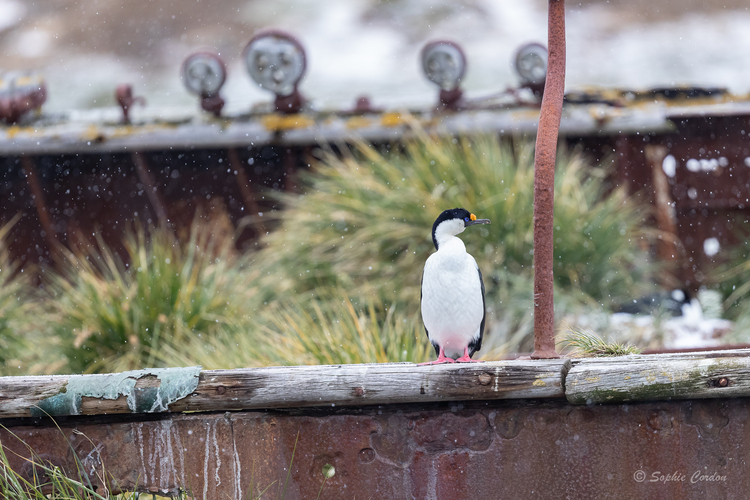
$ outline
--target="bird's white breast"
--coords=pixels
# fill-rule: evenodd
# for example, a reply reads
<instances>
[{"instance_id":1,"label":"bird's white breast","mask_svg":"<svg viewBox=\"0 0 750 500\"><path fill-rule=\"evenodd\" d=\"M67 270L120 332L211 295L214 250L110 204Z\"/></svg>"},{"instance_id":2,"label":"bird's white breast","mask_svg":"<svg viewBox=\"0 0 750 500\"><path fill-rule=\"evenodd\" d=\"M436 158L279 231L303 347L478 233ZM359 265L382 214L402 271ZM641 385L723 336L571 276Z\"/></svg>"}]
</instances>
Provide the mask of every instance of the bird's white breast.
<instances>
[{"instance_id":1,"label":"bird's white breast","mask_svg":"<svg viewBox=\"0 0 750 500\"><path fill-rule=\"evenodd\" d=\"M481 284L476 263L473 257L466 252L463 242L457 238L452 238L447 242L441 244L439 250L430 256L425 265L422 286L422 297L421 310L424 323L431 340L444 348L447 353L463 353L463 348L473 339L478 337L480 324L484 315L484 308L481 290Z\"/></svg>"}]
</instances>

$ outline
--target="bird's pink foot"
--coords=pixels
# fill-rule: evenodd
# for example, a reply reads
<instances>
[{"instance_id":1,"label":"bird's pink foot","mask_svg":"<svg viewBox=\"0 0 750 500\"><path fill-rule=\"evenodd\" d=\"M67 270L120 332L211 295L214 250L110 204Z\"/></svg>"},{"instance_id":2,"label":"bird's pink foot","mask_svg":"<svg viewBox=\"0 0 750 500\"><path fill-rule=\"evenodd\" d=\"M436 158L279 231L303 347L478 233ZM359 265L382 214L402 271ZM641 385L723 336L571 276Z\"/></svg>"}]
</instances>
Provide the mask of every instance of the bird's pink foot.
<instances>
[{"instance_id":1,"label":"bird's pink foot","mask_svg":"<svg viewBox=\"0 0 750 500\"><path fill-rule=\"evenodd\" d=\"M446 357L442 348L441 347L438 358L434 361L423 363L419 363L418 366L433 365L448 363L453 363L457 362L454 359Z\"/></svg>"},{"instance_id":2,"label":"bird's pink foot","mask_svg":"<svg viewBox=\"0 0 750 500\"><path fill-rule=\"evenodd\" d=\"M470 356L468 352L468 347L465 347L464 354L462 357L456 359L455 361L458 362L466 363L470 363L475 362L473 363L479 362L483 362L480 360L473 360Z\"/></svg>"},{"instance_id":3,"label":"bird's pink foot","mask_svg":"<svg viewBox=\"0 0 750 500\"><path fill-rule=\"evenodd\" d=\"M463 356L455 360L456 362L465 363L480 363L484 361L480 360L475 360L467 356Z\"/></svg>"},{"instance_id":4,"label":"bird's pink foot","mask_svg":"<svg viewBox=\"0 0 750 500\"><path fill-rule=\"evenodd\" d=\"M439 358L436 360L430 362L420 363L416 365L418 366L433 365L449 363L454 363L457 361L450 358L445 357L441 359Z\"/></svg>"}]
</instances>

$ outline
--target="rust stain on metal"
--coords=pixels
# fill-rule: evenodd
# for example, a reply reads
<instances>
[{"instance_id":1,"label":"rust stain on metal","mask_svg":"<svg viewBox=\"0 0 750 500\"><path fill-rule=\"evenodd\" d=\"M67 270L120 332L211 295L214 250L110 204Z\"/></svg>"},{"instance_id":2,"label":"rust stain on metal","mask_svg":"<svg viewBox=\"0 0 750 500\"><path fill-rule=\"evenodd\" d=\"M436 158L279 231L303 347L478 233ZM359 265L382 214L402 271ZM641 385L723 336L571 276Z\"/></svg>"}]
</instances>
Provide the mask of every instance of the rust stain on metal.
<instances>
[{"instance_id":1,"label":"rust stain on metal","mask_svg":"<svg viewBox=\"0 0 750 500\"><path fill-rule=\"evenodd\" d=\"M167 211L159 193L146 161L140 153L134 152L131 157L139 178L155 212L161 225L166 225L167 221Z\"/></svg>"},{"instance_id":2,"label":"rust stain on metal","mask_svg":"<svg viewBox=\"0 0 750 500\"><path fill-rule=\"evenodd\" d=\"M670 194L669 177L664 169L664 161L667 156L667 148L662 145L647 145L644 150L646 159L652 170L653 200L655 211L656 226L660 232L656 245L658 258L665 264L665 270L658 274L658 279L663 287L680 288L681 284L675 274L677 270L675 266L681 256L679 241L677 234L677 224L674 207L674 203Z\"/></svg>"},{"instance_id":3,"label":"rust stain on metal","mask_svg":"<svg viewBox=\"0 0 750 500\"><path fill-rule=\"evenodd\" d=\"M564 0L549 0L548 25L548 44L549 48L548 69L536 141L534 168L534 301L534 351L531 355L532 359L543 359L560 357L555 350L554 335L553 246L554 182L557 142L564 94L566 50L565 41L565 19Z\"/></svg>"},{"instance_id":4,"label":"rust stain on metal","mask_svg":"<svg viewBox=\"0 0 750 500\"><path fill-rule=\"evenodd\" d=\"M246 173L244 164L241 160L236 148L229 148L227 152L229 163L236 177L236 181L242 197L242 199L248 214L255 220L261 211L258 202L256 194ZM259 220L254 224L259 235L265 234L267 230L264 224Z\"/></svg>"},{"instance_id":5,"label":"rust stain on metal","mask_svg":"<svg viewBox=\"0 0 750 500\"><path fill-rule=\"evenodd\" d=\"M500 402L386 406L354 409L348 412L317 410L304 413L240 412L230 414L185 414L159 420L124 421L102 416L97 422L66 420L57 427L50 422L21 421L0 430L0 440L12 468L31 478L35 468L26 445L37 452L37 463L51 464L104 490L101 472L105 469L112 494L127 490L175 495L181 490L193 499L254 498L270 486L263 496L280 497L288 473L287 499L412 498L493 499L574 498L621 498L745 498L750 482L744 458L750 442L746 427L750 399L730 399L573 407L565 402L509 403ZM687 478L682 481L660 481L658 477L675 472ZM335 475L324 482L323 466L335 466Z\"/></svg>"},{"instance_id":6,"label":"rust stain on metal","mask_svg":"<svg viewBox=\"0 0 750 500\"><path fill-rule=\"evenodd\" d=\"M23 155L21 158L22 167L28 184L34 199L34 203L38 214L40 224L44 232L44 236L50 248L51 252L58 248L59 244L56 238L56 232L50 216L49 211L45 203L45 197L39 182L34 163L30 157Z\"/></svg>"}]
</instances>

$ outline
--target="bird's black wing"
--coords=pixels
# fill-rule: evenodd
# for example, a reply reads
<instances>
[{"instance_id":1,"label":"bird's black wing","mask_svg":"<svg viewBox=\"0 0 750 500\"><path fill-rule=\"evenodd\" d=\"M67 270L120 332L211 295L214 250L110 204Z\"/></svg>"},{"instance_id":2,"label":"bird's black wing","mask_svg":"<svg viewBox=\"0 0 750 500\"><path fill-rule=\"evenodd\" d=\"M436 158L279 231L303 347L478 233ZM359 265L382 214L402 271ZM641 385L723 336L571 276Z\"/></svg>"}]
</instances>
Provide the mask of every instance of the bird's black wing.
<instances>
[{"instance_id":1,"label":"bird's black wing","mask_svg":"<svg viewBox=\"0 0 750 500\"><path fill-rule=\"evenodd\" d=\"M425 324L425 332L433 347L435 351L437 356L439 356L440 349L438 345L431 340L429 333ZM422 298L423 296L422 289L424 278L424 268L420 283L420 306L421 304ZM480 278L481 280L481 275ZM424 320L423 323L424 325Z\"/></svg>"},{"instance_id":2,"label":"bird's black wing","mask_svg":"<svg viewBox=\"0 0 750 500\"><path fill-rule=\"evenodd\" d=\"M479 330L479 334L477 339L472 341L469 345L469 356L471 357L473 354L481 349L484 329L485 328L486 314L485 288L481 271L477 266L477 270L480 282L483 305L483 317L481 321Z\"/></svg>"}]
</instances>

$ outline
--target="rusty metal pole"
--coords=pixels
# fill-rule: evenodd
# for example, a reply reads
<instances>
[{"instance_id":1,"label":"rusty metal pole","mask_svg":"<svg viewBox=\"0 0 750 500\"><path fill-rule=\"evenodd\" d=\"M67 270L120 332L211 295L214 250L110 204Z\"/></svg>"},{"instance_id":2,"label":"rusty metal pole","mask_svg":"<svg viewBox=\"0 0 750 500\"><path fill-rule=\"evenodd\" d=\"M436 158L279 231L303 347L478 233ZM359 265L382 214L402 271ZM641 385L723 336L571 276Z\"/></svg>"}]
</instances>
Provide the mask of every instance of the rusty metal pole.
<instances>
[{"instance_id":1,"label":"rusty metal pole","mask_svg":"<svg viewBox=\"0 0 750 500\"><path fill-rule=\"evenodd\" d=\"M534 351L531 356L534 359L559 358L555 349L554 330L553 271L553 239L554 183L556 152L564 93L566 55L565 36L565 19L564 0L549 0L548 23L548 67L535 148L534 179Z\"/></svg>"}]
</instances>

